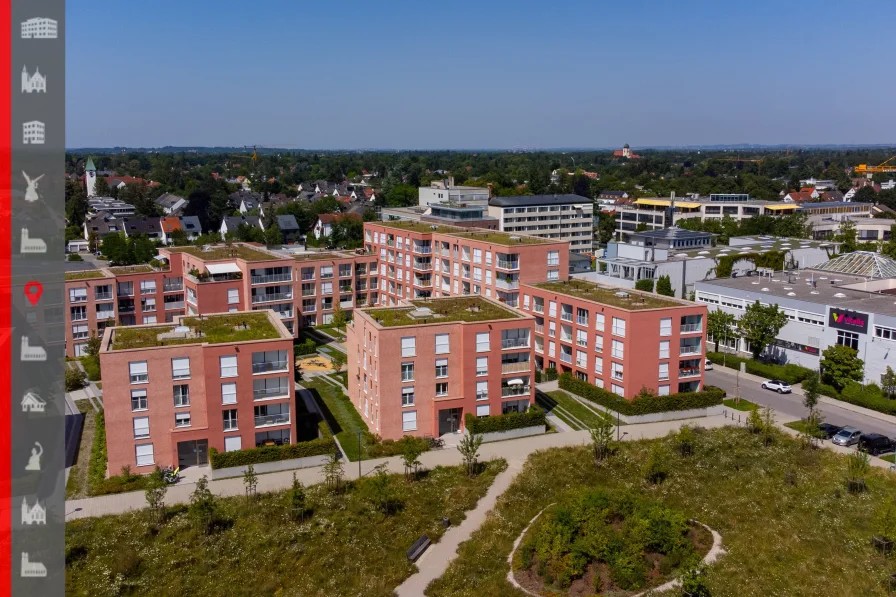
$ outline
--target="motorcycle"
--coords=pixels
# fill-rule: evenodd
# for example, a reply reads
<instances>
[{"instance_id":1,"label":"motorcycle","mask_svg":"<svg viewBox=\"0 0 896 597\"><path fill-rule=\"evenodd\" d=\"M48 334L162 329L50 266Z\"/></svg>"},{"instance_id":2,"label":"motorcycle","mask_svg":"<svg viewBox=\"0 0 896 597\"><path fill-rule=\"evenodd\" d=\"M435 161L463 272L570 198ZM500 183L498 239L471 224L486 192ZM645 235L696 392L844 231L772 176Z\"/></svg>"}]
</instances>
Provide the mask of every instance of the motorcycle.
<instances>
[{"instance_id":1,"label":"motorcycle","mask_svg":"<svg viewBox=\"0 0 896 597\"><path fill-rule=\"evenodd\" d=\"M162 477L164 481L168 484L176 484L179 480L179 467L175 468L170 466L162 469Z\"/></svg>"}]
</instances>

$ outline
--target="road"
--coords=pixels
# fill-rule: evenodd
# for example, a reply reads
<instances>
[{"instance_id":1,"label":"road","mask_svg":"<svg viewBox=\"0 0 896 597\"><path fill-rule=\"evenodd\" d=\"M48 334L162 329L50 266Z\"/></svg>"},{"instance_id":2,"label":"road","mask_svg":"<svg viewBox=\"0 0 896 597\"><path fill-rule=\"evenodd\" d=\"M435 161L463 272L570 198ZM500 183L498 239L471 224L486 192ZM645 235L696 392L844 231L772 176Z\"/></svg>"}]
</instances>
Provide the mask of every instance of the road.
<instances>
[{"instance_id":1,"label":"road","mask_svg":"<svg viewBox=\"0 0 896 597\"><path fill-rule=\"evenodd\" d=\"M782 394L762 389L759 384L751 380L742 380L740 386L740 396L745 399L761 405L770 407L781 413L798 418L806 417L806 409L802 403L803 396L796 394ZM865 432L874 432L883 434L889 437L896 437L896 426L879 419L865 416L851 411L827 404L820 404L818 408L824 415L824 421L840 426L853 426ZM734 371L719 369L705 372L705 383L723 388L728 392L729 396L733 396L736 388L736 376Z\"/></svg>"}]
</instances>

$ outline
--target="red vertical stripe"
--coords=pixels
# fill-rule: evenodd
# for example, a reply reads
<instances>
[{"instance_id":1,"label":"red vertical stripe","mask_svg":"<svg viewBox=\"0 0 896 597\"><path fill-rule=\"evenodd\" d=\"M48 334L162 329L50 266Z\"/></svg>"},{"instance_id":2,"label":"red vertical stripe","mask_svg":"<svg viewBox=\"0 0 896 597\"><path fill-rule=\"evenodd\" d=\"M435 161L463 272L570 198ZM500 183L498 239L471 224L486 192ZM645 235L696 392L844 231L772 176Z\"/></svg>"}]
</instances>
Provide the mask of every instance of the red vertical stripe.
<instances>
[{"instance_id":1,"label":"red vertical stripe","mask_svg":"<svg viewBox=\"0 0 896 597\"><path fill-rule=\"evenodd\" d=\"M11 330L11 186L12 182L11 169L11 44L12 40L11 17L11 1L0 0L0 595L11 595L11 376L12 341Z\"/></svg>"}]
</instances>

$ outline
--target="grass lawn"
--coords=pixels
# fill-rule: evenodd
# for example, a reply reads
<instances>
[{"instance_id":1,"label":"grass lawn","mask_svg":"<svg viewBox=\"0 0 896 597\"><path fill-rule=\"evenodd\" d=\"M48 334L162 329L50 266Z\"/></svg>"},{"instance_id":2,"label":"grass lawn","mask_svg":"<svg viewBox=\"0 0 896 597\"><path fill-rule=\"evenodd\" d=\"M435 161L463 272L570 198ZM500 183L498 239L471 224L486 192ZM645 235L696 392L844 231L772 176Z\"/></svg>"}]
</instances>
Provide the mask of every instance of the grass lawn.
<instances>
[{"instance_id":1,"label":"grass lawn","mask_svg":"<svg viewBox=\"0 0 896 597\"><path fill-rule=\"evenodd\" d=\"M424 532L435 542L445 531L441 520L444 515L456 526L483 495L506 463L496 460L477 477L469 478L461 467L436 467L412 483L400 475L390 476L391 485L404 507L389 517L373 507L368 497L371 483L351 484L342 495L334 495L320 485L306 488L306 506L311 512L302 523L291 519L289 491L260 494L250 506L244 497L219 498L218 524L210 536L197 531L183 505L167 509L167 520L157 531L149 521L147 511L73 521L66 526L66 595L92 597L119 595L165 597L195 596L390 597L395 587L416 569L406 558L406 550Z\"/></svg>"},{"instance_id":2,"label":"grass lawn","mask_svg":"<svg viewBox=\"0 0 896 597\"><path fill-rule=\"evenodd\" d=\"M147 347L203 343L218 343L280 338L280 333L271 322L266 313L242 313L238 314L223 314L210 317L190 317L182 319L181 324L201 333L201 337L177 337L159 338L159 334L172 332L176 326L164 327L130 327L116 328L112 341L113 349L118 350Z\"/></svg>"},{"instance_id":3,"label":"grass lawn","mask_svg":"<svg viewBox=\"0 0 896 597\"><path fill-rule=\"evenodd\" d=\"M315 398L320 406L326 420L349 460L355 461L359 460L358 430L367 431L367 426L347 396L334 384L323 380L321 376L317 376L300 384L315 394ZM362 434L360 452L360 458L367 459L367 438Z\"/></svg>"},{"instance_id":4,"label":"grass lawn","mask_svg":"<svg viewBox=\"0 0 896 597\"><path fill-rule=\"evenodd\" d=\"M733 398L727 398L723 400L723 406L733 409L748 412L760 408L760 406L742 398L738 401Z\"/></svg>"},{"instance_id":5,"label":"grass lawn","mask_svg":"<svg viewBox=\"0 0 896 597\"><path fill-rule=\"evenodd\" d=\"M624 443L605 465L596 466L587 446L551 449L535 453L478 530L459 548L459 555L443 576L432 584L425 593L431 597L524 596L506 583L507 557L517 536L540 509L583 487L630 490L675 509L718 530L727 553L709 569L707 578L712 597L855 595L887 595L883 584L893 565L876 555L871 545L875 515L881 503L896 493L896 475L876 468L865 477L870 491L856 496L847 492L845 484L847 458L824 449L801 448L798 441L777 433L771 446L764 447L760 438L741 428L728 427L709 431L698 430L692 457L680 457L671 439ZM662 484L650 485L644 479L643 468L654 444L665 447L668 476ZM788 472L794 475L794 484L787 483Z\"/></svg>"},{"instance_id":6,"label":"grass lawn","mask_svg":"<svg viewBox=\"0 0 896 597\"><path fill-rule=\"evenodd\" d=\"M345 387L347 388L347 384L348 372L343 370L342 372L338 372L330 374L330 377L335 379Z\"/></svg>"},{"instance_id":7,"label":"grass lawn","mask_svg":"<svg viewBox=\"0 0 896 597\"><path fill-rule=\"evenodd\" d=\"M878 457L881 458L881 459L891 463L896 463L896 454L892 454L888 454Z\"/></svg>"},{"instance_id":8,"label":"grass lawn","mask_svg":"<svg viewBox=\"0 0 896 597\"><path fill-rule=\"evenodd\" d=\"M409 326L426 322L431 323L445 323L459 321L472 322L513 319L520 317L519 313L477 296L468 296L411 301L412 307L393 307L367 310L367 313L379 324L384 327ZM415 318L410 315L420 308L427 308L431 310L432 317Z\"/></svg>"},{"instance_id":9,"label":"grass lawn","mask_svg":"<svg viewBox=\"0 0 896 597\"><path fill-rule=\"evenodd\" d=\"M87 497L89 484L88 479L88 466L96 428L94 410L87 399L74 401L80 413L85 415L82 430L78 453L75 463L70 469L68 481L66 485L66 499L75 499Z\"/></svg>"},{"instance_id":10,"label":"grass lawn","mask_svg":"<svg viewBox=\"0 0 896 597\"><path fill-rule=\"evenodd\" d=\"M560 390L546 393L536 392L536 402L547 411L555 415L574 430L587 429L594 429L604 416L593 411L566 393Z\"/></svg>"}]
</instances>

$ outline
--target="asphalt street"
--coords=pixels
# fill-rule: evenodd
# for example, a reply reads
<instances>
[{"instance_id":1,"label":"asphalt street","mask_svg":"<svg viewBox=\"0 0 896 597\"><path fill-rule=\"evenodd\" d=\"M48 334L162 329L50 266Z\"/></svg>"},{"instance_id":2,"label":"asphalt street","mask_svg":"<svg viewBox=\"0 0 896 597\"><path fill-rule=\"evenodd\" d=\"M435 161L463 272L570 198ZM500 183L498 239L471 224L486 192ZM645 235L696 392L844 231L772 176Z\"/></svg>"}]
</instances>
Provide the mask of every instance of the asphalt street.
<instances>
[{"instance_id":1,"label":"asphalt street","mask_svg":"<svg viewBox=\"0 0 896 597\"><path fill-rule=\"evenodd\" d=\"M740 396L745 399L761 405L770 407L783 414L790 415L797 418L805 417L807 412L802 403L803 397L797 394L778 394L772 391L762 389L759 382L741 379L740 388ZM874 432L883 434L889 437L896 437L896 425L874 418L865 416L851 411L827 404L819 404L819 410L823 413L825 422L831 423L839 426L853 426L865 432ZM737 383L735 371L719 369L705 372L705 383L725 389L730 397L734 396Z\"/></svg>"}]
</instances>

